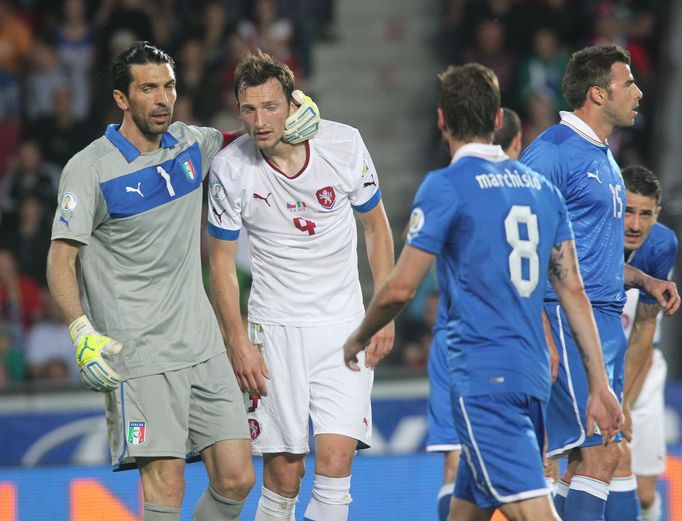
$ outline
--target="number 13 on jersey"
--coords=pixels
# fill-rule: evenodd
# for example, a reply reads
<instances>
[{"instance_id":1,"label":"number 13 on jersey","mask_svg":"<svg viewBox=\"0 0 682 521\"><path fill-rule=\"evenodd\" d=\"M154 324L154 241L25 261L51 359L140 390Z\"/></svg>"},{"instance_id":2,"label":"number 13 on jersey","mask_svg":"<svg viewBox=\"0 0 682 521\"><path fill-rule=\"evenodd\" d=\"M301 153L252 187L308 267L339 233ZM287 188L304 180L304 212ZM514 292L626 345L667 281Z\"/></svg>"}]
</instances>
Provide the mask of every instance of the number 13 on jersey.
<instances>
[{"instance_id":1,"label":"number 13 on jersey","mask_svg":"<svg viewBox=\"0 0 682 521\"><path fill-rule=\"evenodd\" d=\"M532 213L529 206L513 205L504 221L507 242L512 248L508 261L511 281L522 297L529 297L537 286L539 277L539 258L537 252L537 247L539 243L539 235L536 215ZM524 258L528 265L528 278L523 278L523 262ZM527 238L521 239L521 225L525 226Z\"/></svg>"}]
</instances>

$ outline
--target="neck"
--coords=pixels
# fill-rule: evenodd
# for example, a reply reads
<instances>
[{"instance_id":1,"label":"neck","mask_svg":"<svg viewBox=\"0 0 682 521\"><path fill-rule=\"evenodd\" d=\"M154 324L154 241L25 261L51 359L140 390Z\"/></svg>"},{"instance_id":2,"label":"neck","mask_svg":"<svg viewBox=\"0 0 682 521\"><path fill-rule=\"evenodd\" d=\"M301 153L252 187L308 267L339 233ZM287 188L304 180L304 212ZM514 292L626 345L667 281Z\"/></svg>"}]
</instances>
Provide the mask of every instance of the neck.
<instances>
[{"instance_id":1,"label":"neck","mask_svg":"<svg viewBox=\"0 0 682 521\"><path fill-rule=\"evenodd\" d=\"M606 122L599 112L590 106L587 105L574 111L575 115L579 117L584 122L593 130L601 142L605 143L608 136L612 133L614 128L612 124Z\"/></svg>"},{"instance_id":2,"label":"neck","mask_svg":"<svg viewBox=\"0 0 682 521\"><path fill-rule=\"evenodd\" d=\"M159 149L162 136L162 134L146 134L140 131L139 127L131 121L124 118L123 122L119 128L119 133L134 145L141 153L152 152Z\"/></svg>"},{"instance_id":3,"label":"neck","mask_svg":"<svg viewBox=\"0 0 682 521\"><path fill-rule=\"evenodd\" d=\"M289 144L281 141L276 145L269 149L263 149L262 152L265 158L280 170L288 177L293 177L297 175L303 167L305 163L307 155L305 143L296 145Z\"/></svg>"},{"instance_id":4,"label":"neck","mask_svg":"<svg viewBox=\"0 0 682 521\"><path fill-rule=\"evenodd\" d=\"M493 143L490 139L482 138L474 138L467 140L458 140L449 136L447 139L451 159L454 157L458 150L464 146L464 145L476 143L489 145Z\"/></svg>"}]
</instances>

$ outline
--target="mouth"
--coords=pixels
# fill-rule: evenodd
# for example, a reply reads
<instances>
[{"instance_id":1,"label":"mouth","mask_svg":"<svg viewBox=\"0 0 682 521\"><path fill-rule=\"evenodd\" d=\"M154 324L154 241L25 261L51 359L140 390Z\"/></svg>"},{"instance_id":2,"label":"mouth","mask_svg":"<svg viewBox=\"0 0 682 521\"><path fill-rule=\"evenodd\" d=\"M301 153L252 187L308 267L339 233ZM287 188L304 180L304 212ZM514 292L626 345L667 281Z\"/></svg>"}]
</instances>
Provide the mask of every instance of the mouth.
<instances>
[{"instance_id":1,"label":"mouth","mask_svg":"<svg viewBox=\"0 0 682 521\"><path fill-rule=\"evenodd\" d=\"M639 233L627 233L626 231L625 236L625 241L628 242L639 242L641 239L642 235Z\"/></svg>"},{"instance_id":2,"label":"mouth","mask_svg":"<svg viewBox=\"0 0 682 521\"><path fill-rule=\"evenodd\" d=\"M162 124L166 123L169 119L170 115L168 112L161 112L157 113L153 113L150 118L157 124Z\"/></svg>"},{"instance_id":3,"label":"mouth","mask_svg":"<svg viewBox=\"0 0 682 521\"><path fill-rule=\"evenodd\" d=\"M272 131L267 130L261 130L263 131L258 131L254 132L254 136L256 140L263 141L269 139L272 135Z\"/></svg>"}]
</instances>

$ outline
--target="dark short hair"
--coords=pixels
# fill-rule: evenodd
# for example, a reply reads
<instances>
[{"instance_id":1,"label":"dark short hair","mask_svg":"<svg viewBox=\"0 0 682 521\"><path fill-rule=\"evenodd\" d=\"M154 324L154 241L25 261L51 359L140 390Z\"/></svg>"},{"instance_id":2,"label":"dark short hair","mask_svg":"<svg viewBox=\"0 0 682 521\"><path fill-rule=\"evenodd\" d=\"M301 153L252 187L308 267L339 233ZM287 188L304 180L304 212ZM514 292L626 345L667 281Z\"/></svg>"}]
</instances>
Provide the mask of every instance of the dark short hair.
<instances>
[{"instance_id":1,"label":"dark short hair","mask_svg":"<svg viewBox=\"0 0 682 521\"><path fill-rule=\"evenodd\" d=\"M167 53L154 46L149 41L136 41L133 45L118 54L114 59L111 66L111 77L113 89L121 91L127 96L129 93L129 87L132 81L131 65L158 64L169 64L173 70L175 67L175 62Z\"/></svg>"},{"instance_id":2,"label":"dark short hair","mask_svg":"<svg viewBox=\"0 0 682 521\"><path fill-rule=\"evenodd\" d=\"M456 139L465 141L474 138L483 138L492 140L497 112L500 106L500 99L499 82L494 72L490 69L477 63L470 63L462 66L450 66L444 71L438 75L440 81L439 96L439 106L443 112L449 133Z\"/></svg>"},{"instance_id":3,"label":"dark short hair","mask_svg":"<svg viewBox=\"0 0 682 521\"><path fill-rule=\"evenodd\" d=\"M249 53L237 66L235 72L234 89L237 100L239 99L239 95L247 88L261 85L267 82L270 78L275 78L281 85L287 100L290 101L295 87L295 81L294 74L288 66L259 49Z\"/></svg>"},{"instance_id":4,"label":"dark short hair","mask_svg":"<svg viewBox=\"0 0 682 521\"><path fill-rule=\"evenodd\" d=\"M647 197L654 197L657 205L660 204L661 196L661 187L660 182L656 175L649 169L641 165L633 165L622 170L622 175L627 191Z\"/></svg>"},{"instance_id":5,"label":"dark short hair","mask_svg":"<svg viewBox=\"0 0 682 521\"><path fill-rule=\"evenodd\" d=\"M588 91L591 87L596 86L609 90L612 79L612 66L616 63L623 63L630 66L631 61L629 52L617 45L599 45L585 48L574 53L571 57L566 69L563 80L563 89L566 100L571 108L578 109L584 105Z\"/></svg>"},{"instance_id":6,"label":"dark short hair","mask_svg":"<svg viewBox=\"0 0 682 521\"><path fill-rule=\"evenodd\" d=\"M494 136L493 143L501 146L503 150L506 150L511 144L514 139L521 131L521 121L518 115L514 110L507 108L503 108L503 118L501 127L495 131Z\"/></svg>"}]
</instances>

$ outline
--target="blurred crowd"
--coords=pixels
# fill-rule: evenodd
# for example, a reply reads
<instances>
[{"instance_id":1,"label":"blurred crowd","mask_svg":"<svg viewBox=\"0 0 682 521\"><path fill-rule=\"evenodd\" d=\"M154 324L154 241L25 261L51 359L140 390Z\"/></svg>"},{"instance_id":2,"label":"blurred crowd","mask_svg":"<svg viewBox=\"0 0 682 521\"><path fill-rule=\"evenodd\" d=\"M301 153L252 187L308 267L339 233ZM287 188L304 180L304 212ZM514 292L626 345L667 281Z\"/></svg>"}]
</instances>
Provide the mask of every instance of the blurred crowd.
<instances>
[{"instance_id":1,"label":"blurred crowd","mask_svg":"<svg viewBox=\"0 0 682 521\"><path fill-rule=\"evenodd\" d=\"M174 119L229 130L240 128L232 86L234 66L248 50L260 47L288 64L295 72L298 86L304 88L313 71L312 49L316 40L333 38L333 0L0 0L0 388L24 381L78 382L73 350L63 319L46 290L45 270L60 173L69 158L103 133L107 123L120 122L121 116L112 99L108 67L112 57L138 39L149 40L170 53L175 58L179 89Z\"/></svg>"},{"instance_id":2,"label":"blurred crowd","mask_svg":"<svg viewBox=\"0 0 682 521\"><path fill-rule=\"evenodd\" d=\"M629 51L632 59L632 70L637 83L644 94L634 128L616 130L609 139L609 144L621 167L633 164L651 164L653 121L657 87L655 79L657 69L663 64L657 62L665 2L646 0L441 0L441 25L437 48L438 58L443 65L479 62L493 69L499 78L503 105L513 109L521 116L524 148L545 129L559 121L559 110L570 110L562 94L562 77L571 53L588 45L603 44L617 44ZM398 343L391 358L394 364L422 370L426 367L431 327L435 321L434 307L437 302L437 288L434 280L428 280L420 290L421 297L407 309L398 322ZM440 168L450 161L438 135L433 138L434 146L428 163L431 168Z\"/></svg>"},{"instance_id":3,"label":"blurred crowd","mask_svg":"<svg viewBox=\"0 0 682 521\"><path fill-rule=\"evenodd\" d=\"M100 135L108 123L121 121L112 99L107 66L111 57L138 39L150 40L175 57L179 90L174 119L230 130L240 127L233 92L233 67L249 49L260 47L291 66L302 89L314 73L313 49L316 41L334 38L334 0L0 0L0 389L13 382L45 380L75 382L78 378L71 345L63 320L46 290L45 266L60 171L70 157ZM567 108L561 93L561 80L570 52L588 44L617 43L631 52L635 77L645 94L635 128L619 131L609 140L622 166L636 162L648 163L655 89L656 53L662 16L654 9L660 3L643 0L443 0L437 59L444 64L477 61L494 69L500 80L504 105L513 108L522 116L525 144L557 120L558 111ZM400 319L393 364L424 370L438 301L434 276L420 289L420 295ZM449 159L440 151L432 154L434 166L443 166ZM242 273L245 286L249 277Z\"/></svg>"}]
</instances>

